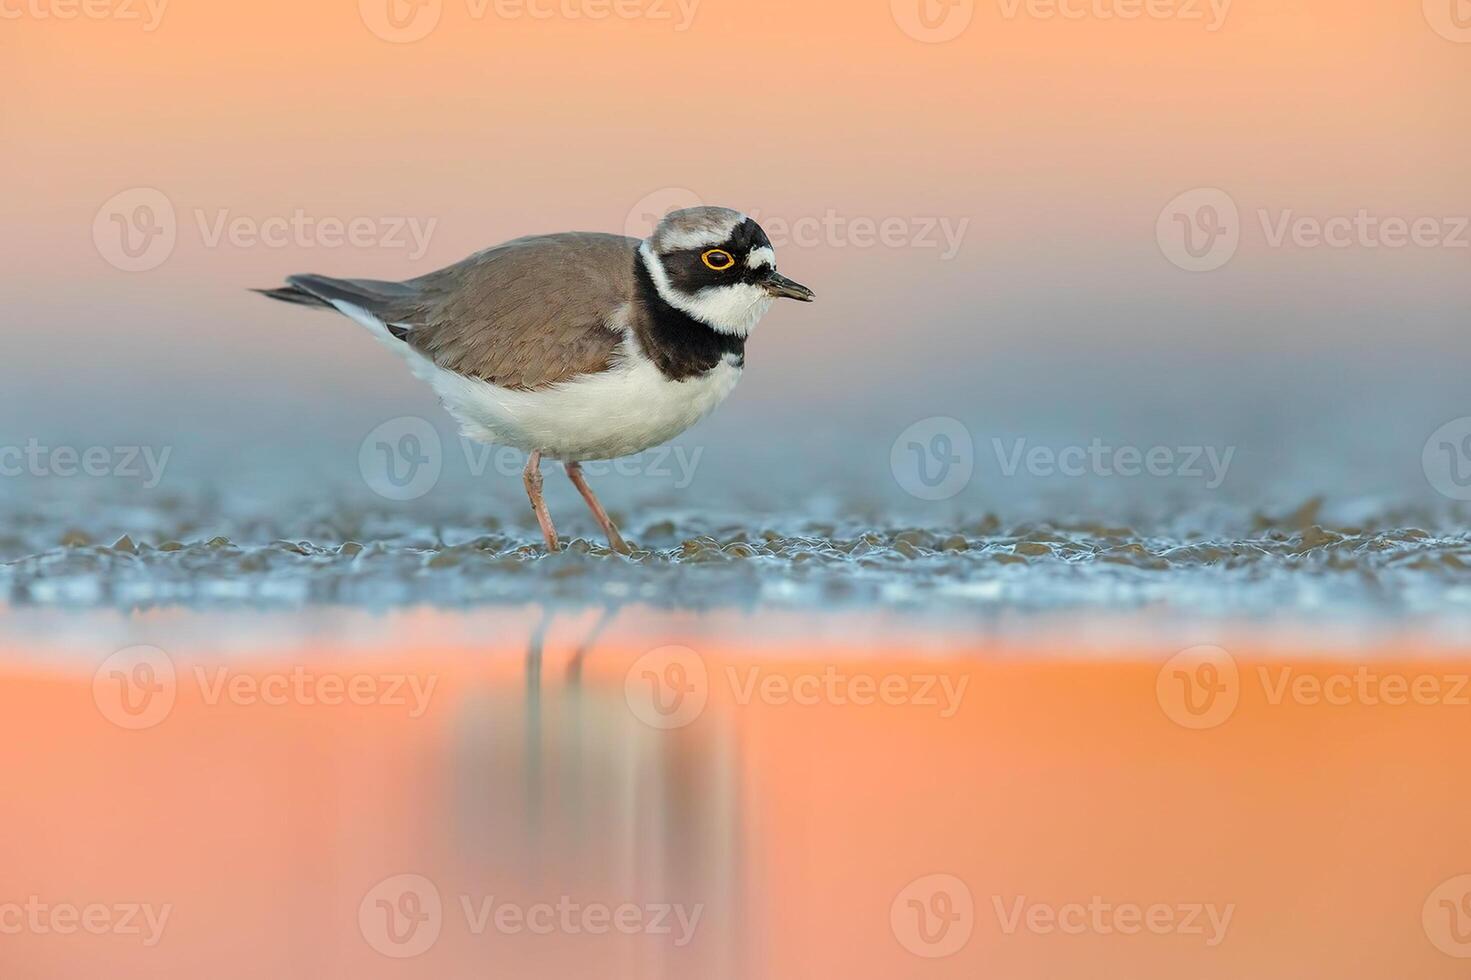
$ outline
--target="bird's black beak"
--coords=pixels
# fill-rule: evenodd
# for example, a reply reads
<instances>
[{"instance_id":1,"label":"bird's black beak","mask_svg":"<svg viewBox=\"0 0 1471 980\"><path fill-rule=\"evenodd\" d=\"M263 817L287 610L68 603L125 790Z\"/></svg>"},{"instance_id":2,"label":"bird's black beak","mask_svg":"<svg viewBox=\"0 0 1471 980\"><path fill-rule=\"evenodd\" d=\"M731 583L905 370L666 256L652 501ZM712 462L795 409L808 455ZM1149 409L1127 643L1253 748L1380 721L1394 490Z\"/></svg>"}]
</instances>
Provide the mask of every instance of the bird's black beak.
<instances>
[{"instance_id":1,"label":"bird's black beak","mask_svg":"<svg viewBox=\"0 0 1471 980\"><path fill-rule=\"evenodd\" d=\"M764 281L763 286L771 297L795 299L804 302L813 302L816 294L809 288L781 275L773 270Z\"/></svg>"}]
</instances>

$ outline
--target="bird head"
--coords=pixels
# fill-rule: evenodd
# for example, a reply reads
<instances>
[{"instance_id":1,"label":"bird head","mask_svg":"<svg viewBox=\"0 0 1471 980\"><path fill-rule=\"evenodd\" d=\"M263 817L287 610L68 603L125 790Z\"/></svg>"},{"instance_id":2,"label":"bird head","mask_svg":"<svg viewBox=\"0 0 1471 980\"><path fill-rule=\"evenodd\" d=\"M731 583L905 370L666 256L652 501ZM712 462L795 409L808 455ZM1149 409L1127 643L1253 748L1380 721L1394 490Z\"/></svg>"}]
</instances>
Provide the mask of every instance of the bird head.
<instances>
[{"instance_id":1,"label":"bird head","mask_svg":"<svg viewBox=\"0 0 1471 980\"><path fill-rule=\"evenodd\" d=\"M715 207L698 207L671 212L640 246L640 256L660 297L672 306L716 330L745 338L779 297L811 302L816 298L812 290L776 272L775 252L767 235L754 220L737 211Z\"/></svg>"}]
</instances>

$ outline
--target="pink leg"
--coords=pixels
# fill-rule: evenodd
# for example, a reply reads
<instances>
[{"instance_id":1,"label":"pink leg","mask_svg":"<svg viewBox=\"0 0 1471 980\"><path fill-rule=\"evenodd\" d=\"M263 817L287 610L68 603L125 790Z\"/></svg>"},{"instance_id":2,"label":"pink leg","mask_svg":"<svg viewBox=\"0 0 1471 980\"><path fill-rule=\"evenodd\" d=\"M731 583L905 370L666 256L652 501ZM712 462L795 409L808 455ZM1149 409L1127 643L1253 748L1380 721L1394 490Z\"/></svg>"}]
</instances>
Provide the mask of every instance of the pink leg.
<instances>
[{"instance_id":1,"label":"pink leg","mask_svg":"<svg viewBox=\"0 0 1471 980\"><path fill-rule=\"evenodd\" d=\"M560 552L559 541L542 493L543 479L540 468L542 454L538 451L530 454L523 476L525 485L532 507L542 531L549 552Z\"/></svg>"},{"instance_id":2,"label":"pink leg","mask_svg":"<svg viewBox=\"0 0 1471 980\"><path fill-rule=\"evenodd\" d=\"M625 542L583 476L580 464L576 462L567 462L565 465L568 476L579 491L588 505L593 515L605 534L612 550L623 555L631 554L631 550Z\"/></svg>"}]
</instances>

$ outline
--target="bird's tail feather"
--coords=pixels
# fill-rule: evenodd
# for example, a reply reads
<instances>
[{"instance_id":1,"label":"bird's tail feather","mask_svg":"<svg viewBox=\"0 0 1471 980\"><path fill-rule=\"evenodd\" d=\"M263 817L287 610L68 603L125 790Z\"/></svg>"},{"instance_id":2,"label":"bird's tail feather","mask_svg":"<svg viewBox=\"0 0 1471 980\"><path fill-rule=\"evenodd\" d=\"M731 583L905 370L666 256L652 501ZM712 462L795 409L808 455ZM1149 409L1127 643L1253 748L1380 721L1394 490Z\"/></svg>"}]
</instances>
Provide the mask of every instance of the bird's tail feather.
<instances>
[{"instance_id":1,"label":"bird's tail feather","mask_svg":"<svg viewBox=\"0 0 1471 980\"><path fill-rule=\"evenodd\" d=\"M341 310L341 304L349 304L389 323L399 310L413 303L420 293L412 284L358 279L349 280L309 274L289 276L286 286L273 289L260 289L254 291L280 301L306 306Z\"/></svg>"},{"instance_id":2,"label":"bird's tail feather","mask_svg":"<svg viewBox=\"0 0 1471 980\"><path fill-rule=\"evenodd\" d=\"M323 300L294 286L287 286L273 289L254 289L250 291L284 302L316 308L332 309L331 305Z\"/></svg>"}]
</instances>

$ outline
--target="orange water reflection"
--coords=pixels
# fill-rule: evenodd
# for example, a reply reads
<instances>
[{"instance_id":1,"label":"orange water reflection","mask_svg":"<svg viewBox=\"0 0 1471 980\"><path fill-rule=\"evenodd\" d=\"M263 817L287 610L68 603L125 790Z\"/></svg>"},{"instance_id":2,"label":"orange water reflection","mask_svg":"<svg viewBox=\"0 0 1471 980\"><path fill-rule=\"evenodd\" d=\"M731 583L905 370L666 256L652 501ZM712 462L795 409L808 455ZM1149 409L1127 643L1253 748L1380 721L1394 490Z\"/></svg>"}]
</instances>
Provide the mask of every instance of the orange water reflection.
<instances>
[{"instance_id":1,"label":"orange water reflection","mask_svg":"<svg viewBox=\"0 0 1471 980\"><path fill-rule=\"evenodd\" d=\"M0 802L0 959L5 977L813 977L1454 977L1471 943L1464 762L1471 721L1466 665L1441 648L1374 647L1331 658L1232 643L1228 660L1166 661L1174 649L1138 643L1081 655L1058 646L875 634L854 641L820 630L802 638L685 620L614 627L584 646L595 623L584 617L548 628L533 615L502 621L492 643L455 619L415 613L334 640L322 629L270 643L167 620L127 624L84 653L53 637L10 646L0 698L6 792ZM147 640L156 648L108 658L120 647Z\"/></svg>"}]
</instances>

